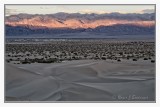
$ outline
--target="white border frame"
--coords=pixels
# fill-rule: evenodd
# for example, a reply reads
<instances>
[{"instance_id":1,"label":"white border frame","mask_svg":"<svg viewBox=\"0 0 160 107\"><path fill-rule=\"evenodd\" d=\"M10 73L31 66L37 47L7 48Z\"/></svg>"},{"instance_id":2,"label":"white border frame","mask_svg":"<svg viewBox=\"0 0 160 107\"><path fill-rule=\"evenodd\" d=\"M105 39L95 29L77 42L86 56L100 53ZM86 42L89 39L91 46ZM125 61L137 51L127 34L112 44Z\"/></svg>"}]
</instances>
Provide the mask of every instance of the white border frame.
<instances>
[{"instance_id":1,"label":"white border frame","mask_svg":"<svg viewBox=\"0 0 160 107\"><path fill-rule=\"evenodd\" d=\"M0 87L1 85L0 92L1 97L0 100L0 104L2 107L5 106L22 106L26 107L31 106L35 106L35 104L38 106L44 106L42 103L26 103L28 104L20 103L4 103L4 4L156 4L156 103L123 103L125 102L119 103L94 103L91 105L87 103L80 103L73 104L75 103L69 104L69 106L73 105L71 106L106 106L106 105L110 106L114 106L118 107L121 106L125 107L132 106L140 106L151 107L149 106L155 107L159 107L160 105L160 83L159 85L160 79L160 72L158 71L160 67L159 65L160 63L160 42L160 38L158 34L160 34L160 29L159 31L160 25L159 26L160 18L160 4L159 0L61 0L57 1L51 0L0 0L0 25L1 29L0 34L0 62L1 60L0 69L1 67L0 76ZM58 103L45 103L45 106L53 106L52 104L55 106L59 106L59 105ZM64 103L61 103L60 105L63 106L68 106ZM11 104L13 105L10 105Z\"/></svg>"}]
</instances>

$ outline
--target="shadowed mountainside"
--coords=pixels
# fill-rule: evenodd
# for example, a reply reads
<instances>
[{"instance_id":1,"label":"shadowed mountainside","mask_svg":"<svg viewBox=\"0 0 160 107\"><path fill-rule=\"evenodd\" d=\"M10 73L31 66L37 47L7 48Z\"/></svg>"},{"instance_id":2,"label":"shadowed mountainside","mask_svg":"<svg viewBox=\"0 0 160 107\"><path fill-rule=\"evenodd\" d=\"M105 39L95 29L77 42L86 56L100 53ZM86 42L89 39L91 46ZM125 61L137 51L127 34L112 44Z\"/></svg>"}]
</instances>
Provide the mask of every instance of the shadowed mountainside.
<instances>
[{"instance_id":1,"label":"shadowed mountainside","mask_svg":"<svg viewBox=\"0 0 160 107\"><path fill-rule=\"evenodd\" d=\"M7 16L6 19L5 23L6 27L6 35L9 36L23 35L40 34L52 35L56 34L73 33L87 32L98 33L105 33L105 35L153 35L155 27L154 28L155 23L154 18L155 20L155 16L154 13L148 14L147 13L143 14L122 14L118 13L94 14L89 14L71 13L73 14L59 12L61 13L43 15L35 14L36 15L28 14L22 14Z\"/></svg>"},{"instance_id":2,"label":"shadowed mountainside","mask_svg":"<svg viewBox=\"0 0 160 107\"><path fill-rule=\"evenodd\" d=\"M54 37L54 34L58 34L73 33L89 32L94 33L105 33L106 37L108 35L113 35L111 36L118 35L154 35L154 29L156 28L152 27L144 27L132 25L122 25L106 26L100 26L94 29L90 28L86 29L82 28L76 29L66 28L54 29L44 28L32 29L27 27L17 26L16 27L12 26L6 25L6 35L8 36L12 36L21 35L21 36L25 35L40 34L52 35L52 33ZM98 35L97 36L98 38Z\"/></svg>"}]
</instances>

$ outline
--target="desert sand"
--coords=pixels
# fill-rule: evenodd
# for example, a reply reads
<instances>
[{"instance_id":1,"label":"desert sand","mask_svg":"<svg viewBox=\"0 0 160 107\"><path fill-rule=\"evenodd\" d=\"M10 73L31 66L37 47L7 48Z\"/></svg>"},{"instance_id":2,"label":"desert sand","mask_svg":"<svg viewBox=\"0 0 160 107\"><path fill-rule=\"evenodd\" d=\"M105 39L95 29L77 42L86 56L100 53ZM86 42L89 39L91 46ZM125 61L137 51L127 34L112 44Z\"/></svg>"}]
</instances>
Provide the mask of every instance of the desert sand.
<instances>
[{"instance_id":1,"label":"desert sand","mask_svg":"<svg viewBox=\"0 0 160 107\"><path fill-rule=\"evenodd\" d=\"M46 64L42 63L22 64L17 64L7 63L5 73L6 78L5 83L5 91L6 101L155 101L155 64L148 61L143 60L139 60L135 62L131 60L124 60L120 62L109 60L74 60L72 61L64 61L60 63L54 63Z\"/></svg>"}]
</instances>

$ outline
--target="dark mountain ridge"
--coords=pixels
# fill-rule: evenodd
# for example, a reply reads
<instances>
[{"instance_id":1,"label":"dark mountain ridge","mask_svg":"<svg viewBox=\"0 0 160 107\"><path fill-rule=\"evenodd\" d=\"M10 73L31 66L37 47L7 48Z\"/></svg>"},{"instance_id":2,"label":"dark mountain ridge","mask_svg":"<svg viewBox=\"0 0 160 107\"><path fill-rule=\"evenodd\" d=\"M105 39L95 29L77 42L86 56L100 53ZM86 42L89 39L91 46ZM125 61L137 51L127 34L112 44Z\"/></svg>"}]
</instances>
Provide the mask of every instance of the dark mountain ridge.
<instances>
[{"instance_id":1,"label":"dark mountain ridge","mask_svg":"<svg viewBox=\"0 0 160 107\"><path fill-rule=\"evenodd\" d=\"M82 28L75 29L69 28L56 28L52 29L48 28L39 28L33 29L29 27L18 26L14 26L6 25L5 30L6 28L6 33L5 31L6 36L19 36L36 34L43 35L52 35L54 38L54 35L59 34L77 33L87 32L92 33L103 33L107 36L108 35L112 36L123 35L154 35L155 29L155 27L153 26L149 27L145 27L133 25L128 25L130 24L126 25L120 24L121 25L105 26L99 26L95 28L86 28L88 29ZM98 38L98 35L97 36Z\"/></svg>"}]
</instances>

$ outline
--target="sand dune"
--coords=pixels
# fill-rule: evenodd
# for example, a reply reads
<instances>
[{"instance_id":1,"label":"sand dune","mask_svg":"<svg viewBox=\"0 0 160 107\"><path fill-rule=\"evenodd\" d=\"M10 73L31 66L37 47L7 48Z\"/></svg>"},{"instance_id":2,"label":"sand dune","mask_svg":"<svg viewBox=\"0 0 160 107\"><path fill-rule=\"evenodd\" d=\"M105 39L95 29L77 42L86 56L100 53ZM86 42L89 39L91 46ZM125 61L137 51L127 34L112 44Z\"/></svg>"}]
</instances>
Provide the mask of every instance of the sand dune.
<instances>
[{"instance_id":1,"label":"sand dune","mask_svg":"<svg viewBox=\"0 0 160 107\"><path fill-rule=\"evenodd\" d=\"M6 65L6 100L9 101L155 101L155 68L153 63L139 62L139 64L129 62L129 61L120 62L93 60L80 60L78 61L68 61L60 63L48 64L19 64L15 65L9 64Z\"/></svg>"}]
</instances>

